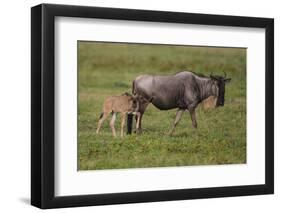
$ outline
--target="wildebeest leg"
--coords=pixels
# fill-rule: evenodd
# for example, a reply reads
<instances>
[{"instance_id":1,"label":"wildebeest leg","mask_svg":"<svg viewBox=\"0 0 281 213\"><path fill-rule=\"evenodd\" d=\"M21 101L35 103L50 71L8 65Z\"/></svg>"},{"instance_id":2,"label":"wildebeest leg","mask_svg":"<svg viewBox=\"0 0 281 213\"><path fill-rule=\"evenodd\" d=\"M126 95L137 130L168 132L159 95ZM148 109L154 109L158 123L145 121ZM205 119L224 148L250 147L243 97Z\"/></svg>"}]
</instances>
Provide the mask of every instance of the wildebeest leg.
<instances>
[{"instance_id":1,"label":"wildebeest leg","mask_svg":"<svg viewBox=\"0 0 281 213\"><path fill-rule=\"evenodd\" d=\"M99 119L98 126L98 127L96 131L96 134L98 134L102 125L102 124L106 118L107 118L110 113L109 112L105 112L101 115L103 116Z\"/></svg>"},{"instance_id":2,"label":"wildebeest leg","mask_svg":"<svg viewBox=\"0 0 281 213\"><path fill-rule=\"evenodd\" d=\"M196 128L197 128L197 124L195 112L195 109L191 109L189 110L192 122L193 127Z\"/></svg>"},{"instance_id":3,"label":"wildebeest leg","mask_svg":"<svg viewBox=\"0 0 281 213\"><path fill-rule=\"evenodd\" d=\"M185 110L178 109L177 113L176 111L176 115L175 119L173 123L172 129L170 130L169 135L172 135L176 126L180 120L182 116L182 114L184 111Z\"/></svg>"},{"instance_id":4,"label":"wildebeest leg","mask_svg":"<svg viewBox=\"0 0 281 213\"><path fill-rule=\"evenodd\" d=\"M141 106L140 105L139 113L140 113L138 117L136 114L135 118L137 123L138 118L139 120L139 124L137 128L136 126L136 131L137 133L141 133L142 131L142 125L141 127L142 122L142 118L144 113L146 109L149 104L149 102L146 103Z\"/></svg>"},{"instance_id":5,"label":"wildebeest leg","mask_svg":"<svg viewBox=\"0 0 281 213\"><path fill-rule=\"evenodd\" d=\"M127 114L127 134L132 134L133 118L134 115L132 114Z\"/></svg>"},{"instance_id":6,"label":"wildebeest leg","mask_svg":"<svg viewBox=\"0 0 281 213\"><path fill-rule=\"evenodd\" d=\"M141 133L142 131L141 125L142 117L144 112L141 113L142 112L137 112L140 114L136 114L135 116L136 124L136 133Z\"/></svg>"},{"instance_id":7,"label":"wildebeest leg","mask_svg":"<svg viewBox=\"0 0 281 213\"><path fill-rule=\"evenodd\" d=\"M125 116L126 114L125 113L121 113L121 137L125 136L124 135L124 130L125 120Z\"/></svg>"},{"instance_id":8,"label":"wildebeest leg","mask_svg":"<svg viewBox=\"0 0 281 213\"><path fill-rule=\"evenodd\" d=\"M110 122L110 126L112 130L113 136L116 137L116 133L114 125L116 117L116 113L113 113L112 118Z\"/></svg>"}]
</instances>

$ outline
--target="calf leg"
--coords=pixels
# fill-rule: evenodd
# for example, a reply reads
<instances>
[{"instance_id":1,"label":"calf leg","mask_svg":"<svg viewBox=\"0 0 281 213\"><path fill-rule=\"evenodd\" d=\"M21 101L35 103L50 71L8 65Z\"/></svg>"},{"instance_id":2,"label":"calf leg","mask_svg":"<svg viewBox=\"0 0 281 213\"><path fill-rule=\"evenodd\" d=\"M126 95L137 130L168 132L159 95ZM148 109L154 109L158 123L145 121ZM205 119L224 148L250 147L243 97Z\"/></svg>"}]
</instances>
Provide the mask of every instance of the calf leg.
<instances>
[{"instance_id":1,"label":"calf leg","mask_svg":"<svg viewBox=\"0 0 281 213\"><path fill-rule=\"evenodd\" d=\"M103 112L102 116L99 120L98 125L96 132L96 134L98 134L102 125L102 124L106 118L107 118L110 113L108 112Z\"/></svg>"},{"instance_id":2,"label":"calf leg","mask_svg":"<svg viewBox=\"0 0 281 213\"><path fill-rule=\"evenodd\" d=\"M185 110L178 109L177 113L176 111L176 116L172 126L172 128L169 133L169 135L172 135L176 126L180 120L182 116L182 114L184 111Z\"/></svg>"},{"instance_id":3,"label":"calf leg","mask_svg":"<svg viewBox=\"0 0 281 213\"><path fill-rule=\"evenodd\" d=\"M121 113L121 137L125 136L124 135L124 132L125 118L126 113Z\"/></svg>"},{"instance_id":4,"label":"calf leg","mask_svg":"<svg viewBox=\"0 0 281 213\"><path fill-rule=\"evenodd\" d=\"M116 113L113 113L112 118L110 122L110 126L112 130L113 136L116 137L116 133L114 125L116 118Z\"/></svg>"}]
</instances>

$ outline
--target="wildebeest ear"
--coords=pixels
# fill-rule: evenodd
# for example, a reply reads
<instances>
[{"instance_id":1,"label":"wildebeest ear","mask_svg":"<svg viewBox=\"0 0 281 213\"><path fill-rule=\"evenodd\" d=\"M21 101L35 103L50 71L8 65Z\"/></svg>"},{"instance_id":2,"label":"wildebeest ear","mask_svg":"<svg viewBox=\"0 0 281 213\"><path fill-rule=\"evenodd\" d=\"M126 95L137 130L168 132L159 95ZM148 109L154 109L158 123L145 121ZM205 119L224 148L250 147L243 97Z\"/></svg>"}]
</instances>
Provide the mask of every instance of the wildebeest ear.
<instances>
[{"instance_id":1,"label":"wildebeest ear","mask_svg":"<svg viewBox=\"0 0 281 213\"><path fill-rule=\"evenodd\" d=\"M227 78L229 79L224 79L225 84L226 83L229 83L231 80L231 78Z\"/></svg>"}]
</instances>

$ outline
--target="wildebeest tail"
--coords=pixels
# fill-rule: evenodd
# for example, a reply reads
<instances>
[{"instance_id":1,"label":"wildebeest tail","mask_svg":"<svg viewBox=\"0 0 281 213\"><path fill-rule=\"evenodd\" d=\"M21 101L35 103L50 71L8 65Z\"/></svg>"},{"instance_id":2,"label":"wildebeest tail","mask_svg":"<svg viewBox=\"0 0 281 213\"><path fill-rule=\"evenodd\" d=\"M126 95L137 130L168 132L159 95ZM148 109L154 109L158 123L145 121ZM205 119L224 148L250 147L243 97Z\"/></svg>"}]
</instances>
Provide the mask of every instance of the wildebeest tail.
<instances>
[{"instance_id":1,"label":"wildebeest tail","mask_svg":"<svg viewBox=\"0 0 281 213\"><path fill-rule=\"evenodd\" d=\"M100 115L99 119L101 119L103 116L104 115L103 111Z\"/></svg>"},{"instance_id":2,"label":"wildebeest tail","mask_svg":"<svg viewBox=\"0 0 281 213\"><path fill-rule=\"evenodd\" d=\"M134 96L135 92L135 80L133 80L132 87L132 93Z\"/></svg>"},{"instance_id":3,"label":"wildebeest tail","mask_svg":"<svg viewBox=\"0 0 281 213\"><path fill-rule=\"evenodd\" d=\"M131 134L132 133L133 119L133 114L128 114L127 117L127 134Z\"/></svg>"}]
</instances>

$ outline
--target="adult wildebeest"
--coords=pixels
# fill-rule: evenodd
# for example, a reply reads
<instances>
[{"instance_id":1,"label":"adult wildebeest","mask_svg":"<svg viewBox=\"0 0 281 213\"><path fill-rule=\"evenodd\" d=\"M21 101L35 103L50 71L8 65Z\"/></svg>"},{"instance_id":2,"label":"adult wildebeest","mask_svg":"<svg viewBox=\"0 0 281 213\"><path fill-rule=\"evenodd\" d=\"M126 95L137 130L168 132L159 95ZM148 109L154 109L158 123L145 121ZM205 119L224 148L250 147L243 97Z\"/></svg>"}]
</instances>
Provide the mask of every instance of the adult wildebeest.
<instances>
[{"instance_id":1,"label":"adult wildebeest","mask_svg":"<svg viewBox=\"0 0 281 213\"><path fill-rule=\"evenodd\" d=\"M230 82L231 78L226 78L226 73L224 77L220 76L212 75L208 77L187 71L182 71L174 75L164 76L142 75L135 78L132 87L132 91L134 95L138 94L144 97L148 101L140 104L139 109L140 115L140 119L137 132L141 130L141 120L146 108L150 102L157 108L161 110L168 110L178 108L176 115L170 134L172 134L182 115L185 110L188 110L191 116L192 124L194 128L197 128L197 124L195 114L195 110L199 103L211 96L217 97L216 107L224 105L225 87L226 83ZM132 126L132 116L128 116L128 133L130 133Z\"/></svg>"}]
</instances>

